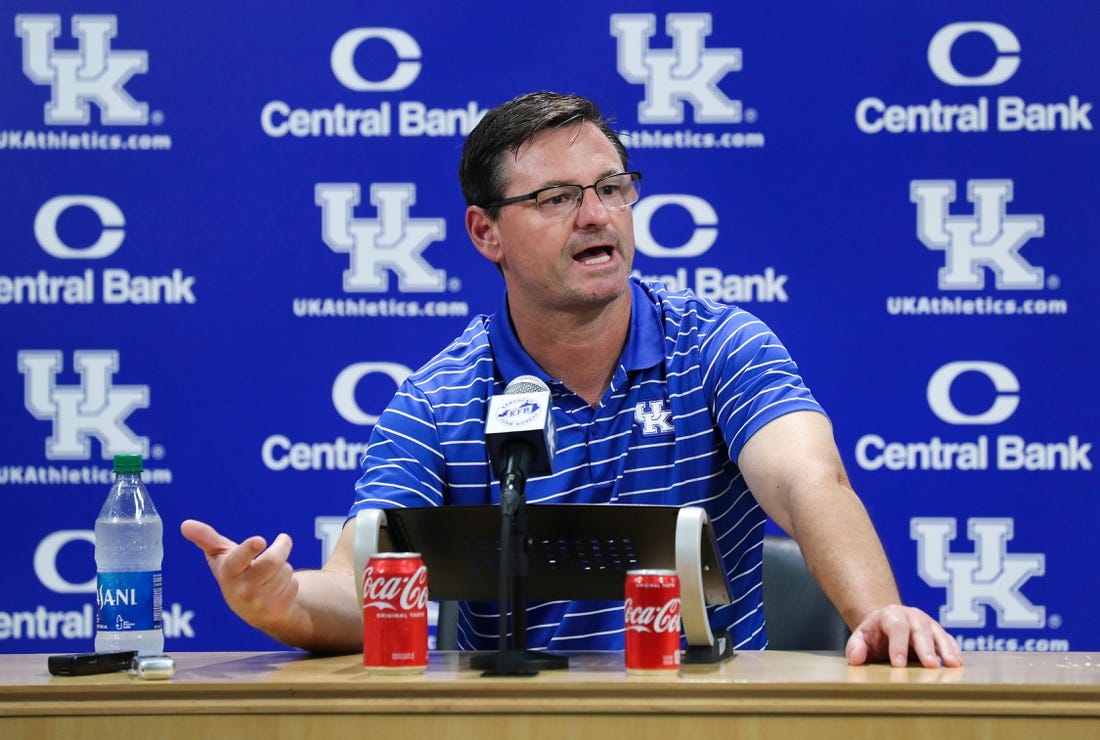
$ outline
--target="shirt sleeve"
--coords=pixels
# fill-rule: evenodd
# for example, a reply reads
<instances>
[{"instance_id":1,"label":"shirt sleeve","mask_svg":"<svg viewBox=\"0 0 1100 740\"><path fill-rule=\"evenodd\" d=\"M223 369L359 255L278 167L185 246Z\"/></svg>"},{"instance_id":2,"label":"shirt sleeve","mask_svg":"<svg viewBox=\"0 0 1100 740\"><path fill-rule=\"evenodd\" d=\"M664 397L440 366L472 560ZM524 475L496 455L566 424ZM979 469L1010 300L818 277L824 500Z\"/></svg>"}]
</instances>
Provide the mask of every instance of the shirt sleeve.
<instances>
[{"instance_id":1,"label":"shirt sleeve","mask_svg":"<svg viewBox=\"0 0 1100 740\"><path fill-rule=\"evenodd\" d=\"M741 450L750 437L769 422L793 411L808 410L825 413L804 382L797 365L784 345L765 323L744 311L738 310L724 320L718 330L703 343L708 381L714 385L715 416L729 449L731 459L736 462Z\"/></svg>"},{"instance_id":2,"label":"shirt sleeve","mask_svg":"<svg viewBox=\"0 0 1100 740\"><path fill-rule=\"evenodd\" d=\"M353 517L362 508L404 508L442 505L444 458L431 404L424 394L409 381L405 381L373 429L362 463L363 473L355 487L355 500L348 515Z\"/></svg>"}]
</instances>

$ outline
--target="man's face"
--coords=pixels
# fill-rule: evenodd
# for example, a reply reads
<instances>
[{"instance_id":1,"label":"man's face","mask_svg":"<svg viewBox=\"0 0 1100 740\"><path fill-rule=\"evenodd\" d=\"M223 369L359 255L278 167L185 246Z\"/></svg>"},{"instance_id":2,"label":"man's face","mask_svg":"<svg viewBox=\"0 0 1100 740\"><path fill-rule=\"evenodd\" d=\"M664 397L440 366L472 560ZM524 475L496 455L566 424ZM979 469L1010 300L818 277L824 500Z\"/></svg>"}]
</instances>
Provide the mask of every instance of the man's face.
<instances>
[{"instance_id":1,"label":"man's face","mask_svg":"<svg viewBox=\"0 0 1100 740\"><path fill-rule=\"evenodd\" d=\"M578 210L564 218L547 218L532 200L502 207L494 227L499 245L499 262L513 303L524 300L525 305L554 310L573 310L603 305L626 293L634 249L632 208L608 209L589 187ZM521 195L554 185L569 184L590 185L602 177L623 172L623 166L615 147L592 123L541 132L504 161L504 174L508 185L502 197Z\"/></svg>"}]
</instances>

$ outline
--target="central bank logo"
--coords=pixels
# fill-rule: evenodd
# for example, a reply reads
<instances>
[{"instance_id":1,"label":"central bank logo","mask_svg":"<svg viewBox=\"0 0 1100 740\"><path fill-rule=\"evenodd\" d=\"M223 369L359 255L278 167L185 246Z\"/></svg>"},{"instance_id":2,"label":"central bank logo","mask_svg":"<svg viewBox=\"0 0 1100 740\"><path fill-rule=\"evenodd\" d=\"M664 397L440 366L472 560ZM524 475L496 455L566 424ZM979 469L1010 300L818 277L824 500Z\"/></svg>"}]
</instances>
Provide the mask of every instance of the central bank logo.
<instances>
[{"instance_id":1,"label":"central bank logo","mask_svg":"<svg viewBox=\"0 0 1100 740\"><path fill-rule=\"evenodd\" d=\"M125 240L125 216L116 203L104 197L87 194L55 196L42 205L36 215L34 223L34 232L36 239L43 250L57 259L101 259L114 254ZM100 234L94 243L85 247L73 247L66 243L58 233L58 223L64 213L75 206L88 209L98 218L100 225Z\"/></svg>"},{"instance_id":2,"label":"central bank logo","mask_svg":"<svg viewBox=\"0 0 1100 740\"><path fill-rule=\"evenodd\" d=\"M951 22L934 33L927 46L926 61L933 75L951 89L923 102L885 100L875 95L864 97L855 108L855 122L860 131L867 134L942 134L990 132L1019 132L1092 131L1092 103L1075 93L1056 101L1032 99L1002 88L1016 76L1021 67L1023 46L1014 31L999 23L987 21ZM1054 77L1037 66L1038 80ZM1043 64L1040 55L1028 59ZM1069 52L1060 48L1062 57Z\"/></svg>"},{"instance_id":3,"label":"central bank logo","mask_svg":"<svg viewBox=\"0 0 1100 740\"><path fill-rule=\"evenodd\" d=\"M406 32L396 28L358 28L347 31L339 38L332 48L330 62L334 75L349 90L364 92L385 92L402 90L410 86L417 78L421 70L421 49L415 38ZM363 43L372 40L379 40L390 46L398 61L389 76L382 79L372 79L364 76L355 65L355 53Z\"/></svg>"},{"instance_id":4,"label":"central bank logo","mask_svg":"<svg viewBox=\"0 0 1100 740\"><path fill-rule=\"evenodd\" d=\"M354 210L360 203L360 186L354 183L321 183L315 187L315 203L322 208L322 239L333 251L350 254L350 268L343 273L343 287L346 292L380 293L388 291L390 272L397 276L400 292L443 292L446 287L446 273L433 267L421 254L429 245L446 238L446 224L444 218L410 218L409 211L415 203L416 187L410 183L375 183L370 186L370 203L377 208L377 218L354 218Z\"/></svg>"},{"instance_id":5,"label":"central bank logo","mask_svg":"<svg viewBox=\"0 0 1100 740\"><path fill-rule=\"evenodd\" d=\"M89 460L91 456L91 438L99 439L102 459L109 460L116 454L137 452L148 458L150 449L149 439L135 434L125 422L134 410L149 407L150 392L148 385L115 385L112 378L119 368L119 354L113 350L76 350L73 354L73 364L80 377L80 385L64 386L56 382L63 365L62 352L53 350L23 350L18 353L17 366L25 378L25 408L38 420L53 422L53 430L45 445L46 457L51 460Z\"/></svg>"},{"instance_id":6,"label":"central bank logo","mask_svg":"<svg viewBox=\"0 0 1100 740\"><path fill-rule=\"evenodd\" d=\"M959 471L997 470L1006 471L1092 471L1092 443L1078 434L1070 434L1055 441L1043 441L1013 433L1007 429L995 435L985 430L967 439L959 436L965 429L948 432L945 438L937 434L928 439L912 441L891 440L875 433L863 434L856 443L855 458L861 469L896 471L910 470ZM926 397L930 410L941 421L953 427L987 427L1004 424L1015 415L1022 402L1022 385L1016 373L1003 364L985 360L961 360L946 363L933 372L927 384Z\"/></svg>"},{"instance_id":7,"label":"central bank logo","mask_svg":"<svg viewBox=\"0 0 1100 740\"><path fill-rule=\"evenodd\" d=\"M398 389L411 372L411 368L398 363L377 361L356 363L347 367L339 373L333 384L331 395L334 407L343 419L353 424L371 426L377 423L381 415L364 411L356 397L356 392L360 383L367 375L378 375L387 378L392 382L394 390ZM394 394L386 382L377 384L386 389L380 393L387 398Z\"/></svg>"},{"instance_id":8,"label":"central bank logo","mask_svg":"<svg viewBox=\"0 0 1100 740\"><path fill-rule=\"evenodd\" d=\"M1021 46L1017 37L1008 27L992 22L956 22L943 27L932 37L927 50L928 63L934 74L944 83L954 86L992 86L1002 84L1011 78L1019 67ZM956 42L963 36L972 33L982 34L992 43L997 53L992 65L981 75L967 75L960 71L952 60L952 53Z\"/></svg>"},{"instance_id":9,"label":"central bank logo","mask_svg":"<svg viewBox=\"0 0 1100 740\"><path fill-rule=\"evenodd\" d=\"M633 209L637 250L649 257L669 257L681 259L696 257L705 253L716 243L718 236L718 214L709 202L698 196L687 194L661 194L646 197L637 202ZM690 237L677 247L660 243L653 233L652 224L658 211L669 206L677 207L686 214L692 225Z\"/></svg>"},{"instance_id":10,"label":"central bank logo","mask_svg":"<svg viewBox=\"0 0 1100 740\"><path fill-rule=\"evenodd\" d=\"M984 288L987 269L993 273L997 290L1036 290L1044 288L1044 269L1028 262L1019 252L1031 238L1044 236L1044 220L1042 215L1008 215L1006 208L1013 198L1013 182L1009 180L969 180L967 187L967 200L974 205L970 215L951 215L949 206L956 201L956 183L951 180L913 180L910 186L910 200L917 205L917 237L928 249L944 251L946 265L939 270L938 284L941 290L980 290Z\"/></svg>"},{"instance_id":11,"label":"central bank logo","mask_svg":"<svg viewBox=\"0 0 1100 740\"><path fill-rule=\"evenodd\" d=\"M640 200L633 208L637 253L647 258L681 261L702 256L712 248L719 236L719 216L712 204L698 196L683 193L650 195ZM729 303L788 301L786 285L789 275L777 272L771 265L758 274L727 274L718 265L678 266L668 273L662 265L653 273L644 272L643 261L639 261L638 268L631 273L640 280L661 280L671 291L692 290L698 297ZM678 245L676 230L661 229L661 233L655 233L655 222L662 220L657 214L668 207L680 212L690 226L686 239L680 238Z\"/></svg>"},{"instance_id":12,"label":"central bank logo","mask_svg":"<svg viewBox=\"0 0 1100 740\"><path fill-rule=\"evenodd\" d=\"M917 541L918 573L929 586L946 589L946 604L940 608L939 621L946 628L981 628L987 626L986 606L995 610L997 628L1041 628L1046 626L1046 607L1034 605L1020 591L1029 578L1045 574L1045 555L1040 553L1010 554L1006 545L1014 537L1013 518L972 518L967 521L968 536L974 546L973 552L951 552L950 545L956 538L956 520L952 518L912 518L911 523L911 538Z\"/></svg>"},{"instance_id":13,"label":"central bank logo","mask_svg":"<svg viewBox=\"0 0 1100 740\"><path fill-rule=\"evenodd\" d=\"M394 362L374 361L356 363L344 368L334 380L331 391L333 406L343 419L354 425L371 426L377 424L387 403L411 372L410 368ZM269 435L261 446L261 460L267 469L275 472L292 471L301 472L327 470L358 470L369 445L366 441L350 441L342 435L328 441L305 441L277 432ZM318 520L317 534L329 545L333 543L343 522L325 517ZM357 434L357 438L365 440L368 435ZM364 380L369 376L373 377L368 383Z\"/></svg>"},{"instance_id":14,"label":"central bank logo","mask_svg":"<svg viewBox=\"0 0 1100 740\"><path fill-rule=\"evenodd\" d=\"M405 30L389 27L357 27L342 33L334 43L329 54L329 63L334 77L345 88L355 93L368 93L318 107L315 102L304 104L275 98L263 105L260 114L260 125L265 134L274 138L290 137L302 138L464 137L468 135L488 111L471 99L462 107L439 107L427 101L387 95L407 90L414 85L424 68L424 54L417 39Z\"/></svg>"},{"instance_id":15,"label":"central bank logo","mask_svg":"<svg viewBox=\"0 0 1100 740\"><path fill-rule=\"evenodd\" d=\"M613 14L610 19L610 33L618 39L617 70L628 83L645 85L645 98L638 106L638 122L645 124L668 124L685 122L684 103L689 102L693 106L695 123L740 123L742 119L742 104L724 94L718 86L727 74L742 70L742 51L738 48L706 48L706 39L712 32L711 13L669 13L665 20L665 32L673 40L671 49L655 49L649 44L657 29L657 17L652 14Z\"/></svg>"},{"instance_id":16,"label":"central bank logo","mask_svg":"<svg viewBox=\"0 0 1100 740\"><path fill-rule=\"evenodd\" d=\"M51 100L46 104L44 122L49 125L88 125L91 121L91 107L93 103L99 108L101 125L146 125L149 119L148 104L136 101L125 89L125 85L134 75L148 71L148 56L146 51L120 50L112 49L111 42L117 35L117 17L112 15L73 15L71 25L71 36L78 41L78 49L60 51L55 48L55 41L61 34L61 16L20 14L15 17L15 35L23 39L23 72L33 83L51 88Z\"/></svg>"},{"instance_id":17,"label":"central bank logo","mask_svg":"<svg viewBox=\"0 0 1100 740\"><path fill-rule=\"evenodd\" d=\"M930 408L937 417L948 424L961 425L990 425L1003 423L1014 414L1020 403L1019 392L1021 387L1018 379L1011 369L999 363L984 361L955 361L943 365L934 372L929 381L926 396ZM966 413L960 410L952 398L952 387L956 380L965 373L977 373L983 375L995 390L994 399L982 413Z\"/></svg>"}]
</instances>

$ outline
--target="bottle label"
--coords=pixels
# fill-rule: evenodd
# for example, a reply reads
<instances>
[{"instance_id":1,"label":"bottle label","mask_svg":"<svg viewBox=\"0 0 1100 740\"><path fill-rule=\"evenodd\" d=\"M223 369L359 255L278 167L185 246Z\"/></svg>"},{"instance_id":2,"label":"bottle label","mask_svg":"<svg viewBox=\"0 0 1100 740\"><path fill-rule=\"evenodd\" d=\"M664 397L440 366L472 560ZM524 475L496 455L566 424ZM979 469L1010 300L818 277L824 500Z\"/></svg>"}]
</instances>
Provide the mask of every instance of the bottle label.
<instances>
[{"instance_id":1,"label":"bottle label","mask_svg":"<svg viewBox=\"0 0 1100 740\"><path fill-rule=\"evenodd\" d=\"M138 631L162 629L162 571L146 571L142 572L101 572L97 574L97 631Z\"/></svg>"}]
</instances>

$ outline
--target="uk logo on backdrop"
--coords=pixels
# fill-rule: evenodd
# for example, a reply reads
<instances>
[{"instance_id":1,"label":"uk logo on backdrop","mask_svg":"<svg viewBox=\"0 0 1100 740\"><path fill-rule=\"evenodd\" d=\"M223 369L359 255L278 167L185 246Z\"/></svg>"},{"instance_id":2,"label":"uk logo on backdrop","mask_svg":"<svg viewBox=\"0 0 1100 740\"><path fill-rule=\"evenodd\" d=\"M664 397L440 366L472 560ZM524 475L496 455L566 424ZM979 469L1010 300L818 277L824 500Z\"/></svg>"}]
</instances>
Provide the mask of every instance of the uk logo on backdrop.
<instances>
[{"instance_id":1,"label":"uk logo on backdrop","mask_svg":"<svg viewBox=\"0 0 1100 740\"><path fill-rule=\"evenodd\" d=\"M411 183L371 183L369 203L376 208L377 218L355 217L355 210L361 203L360 186L356 183L321 183L315 189L316 203L322 209L322 239L333 251L350 255L350 267L344 272L343 287L346 292L384 292L388 290L390 275L396 276L399 290L403 292L442 292L446 285L446 273L434 268L422 254L429 245L446 238L446 223L444 218L411 217L409 212L416 202L416 186Z\"/></svg>"},{"instance_id":2,"label":"uk logo on backdrop","mask_svg":"<svg viewBox=\"0 0 1100 740\"><path fill-rule=\"evenodd\" d=\"M49 91L49 97L43 108L42 122L50 127L83 127L79 134L63 130L42 131L14 129L10 121L0 135L0 149L97 150L163 150L171 148L171 136L116 133L119 127L142 127L163 124L164 114L135 96L130 89L134 78L150 71L148 50L116 46L114 42L120 35L119 16L102 14L76 14L71 16L68 35L63 34L62 16L46 14L20 14L15 17L15 35L22 40L22 72L30 82ZM106 131L88 130L97 121Z\"/></svg>"},{"instance_id":3,"label":"uk logo on backdrop","mask_svg":"<svg viewBox=\"0 0 1100 740\"><path fill-rule=\"evenodd\" d=\"M1046 573L1046 559L1043 553L1014 553L1009 551L1009 542L1014 538L1014 520L1010 518L972 518L967 520L967 536L974 546L970 552L951 549L958 535L956 518L917 517L911 520L911 538L917 541L918 574L929 586L945 589L946 600L939 613L939 620L945 628L982 628L987 626L987 613L991 610L996 616L996 627L1036 629L1047 627L1046 607L1033 604L1022 591L1028 580Z\"/></svg>"},{"instance_id":4,"label":"uk logo on backdrop","mask_svg":"<svg viewBox=\"0 0 1100 740\"><path fill-rule=\"evenodd\" d=\"M939 272L938 286L942 290L981 290L986 288L986 274L992 274L997 290L1036 290L1044 288L1044 269L1029 262L1020 252L1031 239L1044 236L1044 220L1041 214L1007 214L1007 206L1013 199L1013 182L1009 180L970 180L967 184L967 199L974 209L968 214L951 214L949 208L956 200L956 183L951 180L913 180L911 184L911 201L917 205L917 237L928 249L943 252L945 265Z\"/></svg>"},{"instance_id":5,"label":"uk logo on backdrop","mask_svg":"<svg viewBox=\"0 0 1100 740\"><path fill-rule=\"evenodd\" d=\"M33 419L49 424L43 448L45 464L40 460L25 464L0 464L0 486L75 485L109 486L113 479L111 466L93 464L96 459L110 461L115 454L138 453L146 459L146 479L155 484L171 484L173 477L172 469L148 464L166 457L165 448L137 431L131 422L135 412L150 408L151 391L148 384L118 381L124 376L120 351L113 349L85 349L72 351L70 374L76 382L66 382L66 353L58 349L24 349L17 352L16 367L23 376L24 408Z\"/></svg>"},{"instance_id":6,"label":"uk logo on backdrop","mask_svg":"<svg viewBox=\"0 0 1100 740\"><path fill-rule=\"evenodd\" d=\"M75 50L58 50L54 41L61 35L61 17L56 15L18 15L15 20L15 34L23 39L23 72L32 82L50 88L51 98L45 107L45 123L49 125L86 125L90 123L93 104L98 108L101 124L106 125L145 125L149 118L148 104L134 99L125 87L131 77L148 72L148 55L146 51L113 49L111 41L118 35L118 16L96 15L73 15L71 22L71 35L79 44Z\"/></svg>"},{"instance_id":7,"label":"uk logo on backdrop","mask_svg":"<svg viewBox=\"0 0 1100 740\"><path fill-rule=\"evenodd\" d=\"M149 408L150 390L148 385L130 384L115 384L114 379L120 368L120 354L114 350L76 350L72 356L72 363L81 381L69 386L57 381L63 368L63 353L56 350L23 350L18 353L18 369L24 376L25 397L24 404L28 412L37 420L52 422L52 433L45 441L45 457L50 460L90 460L92 456L92 439L98 440L101 459L110 460L116 454L137 452L148 458L150 451L150 439L135 433L126 422L135 410Z\"/></svg>"},{"instance_id":8,"label":"uk logo on backdrop","mask_svg":"<svg viewBox=\"0 0 1100 740\"><path fill-rule=\"evenodd\" d=\"M914 180L910 182L910 200L915 206L917 240L928 250L942 254L942 264L937 273L937 286L942 293L932 296L887 296L886 311L892 315L1061 315L1069 312L1067 300L1047 296L1061 287L1060 277L1047 271L1043 264L1043 244L1037 242L1045 233L1045 216L1034 213L1012 213L1009 208L1015 197L1014 181L1010 179L973 179L966 182L965 193L969 208L959 202L959 187L955 180ZM998 296L1005 291L1028 291L1032 296ZM976 292L987 292L985 296L975 297ZM948 292L962 292L952 296Z\"/></svg>"},{"instance_id":9,"label":"uk logo on backdrop","mask_svg":"<svg viewBox=\"0 0 1100 740\"><path fill-rule=\"evenodd\" d=\"M618 131L625 145L630 148L688 149L701 148L758 148L764 146L764 134L758 131L744 131L740 125L756 123L759 115L757 110L730 96L723 87L728 76L742 71L743 52L741 48L709 44L714 29L712 13L668 13L662 25L665 39L658 38L658 17L654 14L626 14L610 15L610 34L617 40L617 70L623 79L642 88L643 97L637 109L638 130ZM704 125L705 129L693 130L690 124Z\"/></svg>"},{"instance_id":10,"label":"uk logo on backdrop","mask_svg":"<svg viewBox=\"0 0 1100 740\"><path fill-rule=\"evenodd\" d=\"M424 253L434 244L445 240L447 234L445 218L413 215L416 202L416 186L412 183L372 183L369 187L369 202L374 214L356 214L363 204L359 183L320 183L315 186L315 204L321 208L321 240L334 253L346 255L348 267L343 271L342 282L343 296L326 298L293 298L292 310L298 317L413 317L422 318L466 316L470 310L464 301L410 299L409 294L425 296L459 292L462 281L432 264Z\"/></svg>"},{"instance_id":11,"label":"uk logo on backdrop","mask_svg":"<svg viewBox=\"0 0 1100 740\"><path fill-rule=\"evenodd\" d=\"M611 34L618 39L617 67L621 76L631 83L644 85L645 97L638 107L638 123L652 124L685 123L685 103L693 108L693 120L698 123L741 123L743 113L741 101L729 98L719 87L725 75L742 70L742 50L738 48L707 48L706 41L712 31L712 16L708 13L672 13L665 16L664 31L673 44L669 49L653 48L650 43L657 31L657 17L652 14L615 14L610 17Z\"/></svg>"}]
</instances>

